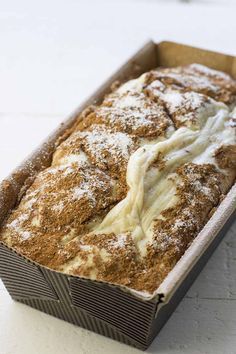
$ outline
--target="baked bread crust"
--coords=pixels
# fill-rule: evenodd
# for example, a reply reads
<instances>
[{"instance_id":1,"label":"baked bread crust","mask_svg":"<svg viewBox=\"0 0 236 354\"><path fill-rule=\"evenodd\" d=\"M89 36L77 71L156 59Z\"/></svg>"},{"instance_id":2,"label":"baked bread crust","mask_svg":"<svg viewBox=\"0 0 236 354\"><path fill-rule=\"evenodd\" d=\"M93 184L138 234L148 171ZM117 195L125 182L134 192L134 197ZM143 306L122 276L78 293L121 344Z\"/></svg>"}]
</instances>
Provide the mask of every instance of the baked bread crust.
<instances>
[{"instance_id":1,"label":"baked bread crust","mask_svg":"<svg viewBox=\"0 0 236 354\"><path fill-rule=\"evenodd\" d=\"M17 206L2 227L0 237L4 242L32 260L53 269L67 273L127 286L136 290L153 293L180 258L207 221L215 208L234 182L236 171L236 144L235 129L236 81L226 74L197 64L187 66L153 70L134 80L128 81L106 97L101 105L87 108L78 119L68 137L55 150L51 166L39 173Z\"/></svg>"}]
</instances>

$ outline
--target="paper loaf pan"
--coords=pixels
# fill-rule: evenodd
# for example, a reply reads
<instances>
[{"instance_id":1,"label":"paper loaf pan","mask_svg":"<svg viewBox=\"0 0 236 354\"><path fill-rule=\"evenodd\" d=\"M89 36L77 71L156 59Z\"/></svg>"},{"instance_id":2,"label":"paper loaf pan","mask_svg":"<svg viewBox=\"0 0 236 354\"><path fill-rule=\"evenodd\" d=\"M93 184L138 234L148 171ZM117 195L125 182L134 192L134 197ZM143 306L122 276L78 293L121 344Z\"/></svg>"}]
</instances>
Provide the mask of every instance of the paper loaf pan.
<instances>
[{"instance_id":1,"label":"paper loaf pan","mask_svg":"<svg viewBox=\"0 0 236 354\"><path fill-rule=\"evenodd\" d=\"M199 234L174 268L165 279L152 297L148 298L142 298L127 288L58 273L25 258L0 242L0 275L9 293L13 299L49 314L98 333L144 350L148 347L174 310L201 270L235 218L236 200L236 185L234 185L204 228ZM236 78L236 58L229 56L171 42L162 42L158 44L149 42L111 77L67 120L19 167L0 185L0 223L17 203L26 187L31 183L36 173L50 164L51 158L57 138L65 133L85 107L94 102L99 102L110 89L112 83L117 80L122 81L136 76L158 66L173 66L197 62L229 73Z\"/></svg>"}]
</instances>

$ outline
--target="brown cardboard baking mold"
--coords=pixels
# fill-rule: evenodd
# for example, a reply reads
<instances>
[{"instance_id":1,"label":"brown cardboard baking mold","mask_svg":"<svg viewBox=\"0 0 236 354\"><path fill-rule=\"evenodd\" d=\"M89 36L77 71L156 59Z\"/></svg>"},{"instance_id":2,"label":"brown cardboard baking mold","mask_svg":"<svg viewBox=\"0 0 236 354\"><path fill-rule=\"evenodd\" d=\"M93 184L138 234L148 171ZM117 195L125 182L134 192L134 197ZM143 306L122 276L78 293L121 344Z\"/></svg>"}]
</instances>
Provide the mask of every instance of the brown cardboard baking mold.
<instances>
[{"instance_id":1,"label":"brown cardboard baking mold","mask_svg":"<svg viewBox=\"0 0 236 354\"><path fill-rule=\"evenodd\" d=\"M146 298L124 287L58 273L27 259L0 242L0 275L9 293L13 299L66 321L130 345L144 350L148 347L174 310L201 270L235 218L236 200L236 185L234 185L216 211L181 259L156 291L154 295ZM111 84L116 80L123 81L158 66L173 66L195 62L207 65L213 68L225 71L236 77L236 57L204 50L171 42L162 42L158 44L150 41L111 77L85 102L55 132L0 185L0 224L9 212L18 203L23 191L32 181L36 173L50 164L52 154L55 147L55 142L73 123L83 109L91 103L99 102L110 89Z\"/></svg>"}]
</instances>

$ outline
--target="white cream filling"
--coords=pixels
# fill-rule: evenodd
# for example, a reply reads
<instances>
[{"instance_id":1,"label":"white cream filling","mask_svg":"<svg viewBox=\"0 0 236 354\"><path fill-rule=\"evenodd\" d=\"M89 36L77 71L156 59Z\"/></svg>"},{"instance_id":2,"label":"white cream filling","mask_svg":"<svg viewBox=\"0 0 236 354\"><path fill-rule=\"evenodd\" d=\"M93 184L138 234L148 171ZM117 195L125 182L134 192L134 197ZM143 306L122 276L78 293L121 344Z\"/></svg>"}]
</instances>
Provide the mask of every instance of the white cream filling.
<instances>
[{"instance_id":1,"label":"white cream filling","mask_svg":"<svg viewBox=\"0 0 236 354\"><path fill-rule=\"evenodd\" d=\"M163 218L162 211L169 207L174 206L178 201L176 194L176 186L180 179L175 173L176 168L188 162L192 162L200 164L207 163L215 164L214 153L217 148L223 144L236 144L235 131L230 123L230 116L236 116L236 109L230 114L229 109L223 104L213 100L208 104L196 110L196 122L192 123L183 116L183 121L189 127L182 127L175 131L170 127L166 140L158 139L151 141L142 140L142 146L129 157L126 180L129 190L125 199L116 205L106 216L101 223L94 223L92 233L114 233L118 236L117 247L125 242L127 232L129 231L141 255L145 256L148 243L152 242L153 234L153 220ZM62 266L61 271L69 273L81 265L91 266L90 278L96 279L96 267L93 256L98 253L105 263L110 257L106 250L93 246L84 245L84 251L88 252L88 257L86 261L79 255ZM89 163L87 156L82 150L77 154L73 154L60 158L60 154L54 154L52 169L56 165L55 169L69 166L75 163ZM142 76L123 85L117 90L117 94L124 94L128 91L142 92L146 74ZM164 169L151 166L160 152L165 161ZM136 102L134 96L120 102L118 107L122 109ZM20 230L23 220L18 220L7 225L11 228ZM176 94L163 94L170 104L177 98ZM63 238L64 244L70 241L74 236L73 231ZM40 226L40 218L35 217L31 225ZM25 239L29 236L24 234ZM26 209L30 205L26 204ZM82 192L78 190L77 194Z\"/></svg>"},{"instance_id":2,"label":"white cream filling","mask_svg":"<svg viewBox=\"0 0 236 354\"><path fill-rule=\"evenodd\" d=\"M54 164L56 159L57 160L56 162L58 165L58 162L61 166L65 165L68 166L74 163L87 163L88 159L86 154L81 150L80 150L79 154L71 154L60 159L58 161L55 155L53 160Z\"/></svg>"},{"instance_id":3,"label":"white cream filling","mask_svg":"<svg viewBox=\"0 0 236 354\"><path fill-rule=\"evenodd\" d=\"M116 92L119 94L123 94L127 92L128 91L137 91L141 92L143 88L147 74L145 73L139 77L135 79L130 80L125 83L121 86L120 86Z\"/></svg>"},{"instance_id":4,"label":"white cream filling","mask_svg":"<svg viewBox=\"0 0 236 354\"><path fill-rule=\"evenodd\" d=\"M187 162L202 163L215 163L213 154L217 147L223 144L235 144L235 133L232 127L227 126L227 122L229 118L229 113L228 108L218 104L215 115L209 116L205 116L205 123L201 129L197 130L192 130L186 127L182 127L175 131L170 138L164 141L144 145L134 152L130 157L127 169L127 184L129 188L126 198L116 205L106 216L99 226L95 227L93 233L113 233L118 234L130 232L141 254L145 256L147 243L151 241L153 236L151 226L154 219L158 218L162 211L167 208L174 205L177 201L176 192L175 169ZM157 157L160 152L165 160L165 169L149 168Z\"/></svg>"}]
</instances>

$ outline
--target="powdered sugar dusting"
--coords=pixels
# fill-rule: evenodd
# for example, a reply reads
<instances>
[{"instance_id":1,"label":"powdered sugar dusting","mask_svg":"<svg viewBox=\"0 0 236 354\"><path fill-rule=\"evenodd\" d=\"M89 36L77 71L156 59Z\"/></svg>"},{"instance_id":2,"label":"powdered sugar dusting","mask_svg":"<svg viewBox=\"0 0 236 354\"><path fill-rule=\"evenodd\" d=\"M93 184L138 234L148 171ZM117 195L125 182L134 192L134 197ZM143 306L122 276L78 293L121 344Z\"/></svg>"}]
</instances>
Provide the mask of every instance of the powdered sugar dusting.
<instances>
[{"instance_id":1,"label":"powdered sugar dusting","mask_svg":"<svg viewBox=\"0 0 236 354\"><path fill-rule=\"evenodd\" d=\"M206 76L197 76L191 73L185 72L184 73L180 71L181 72L168 71L168 68L167 71L162 72L158 72L159 79L163 78L161 79L169 78L175 80L175 82L183 87L188 87L191 85L193 89L194 92L196 90L199 91L207 89L217 93L217 90L219 90L219 86L215 84L213 84L211 80Z\"/></svg>"},{"instance_id":2,"label":"powdered sugar dusting","mask_svg":"<svg viewBox=\"0 0 236 354\"><path fill-rule=\"evenodd\" d=\"M134 133L141 128L144 129L149 128L150 130L157 126L158 121L161 127L161 123L168 121L169 126L172 122L168 118L162 106L149 99L143 92L139 92L135 91L129 91L122 95L113 94L113 96L111 96L105 101L105 105L98 108L98 114L108 119L112 127L121 127L125 130L128 128Z\"/></svg>"},{"instance_id":3,"label":"powdered sugar dusting","mask_svg":"<svg viewBox=\"0 0 236 354\"><path fill-rule=\"evenodd\" d=\"M190 92L182 93L175 91L171 91L173 92L169 92L162 96L166 103L168 103L168 107L170 108L171 113L175 112L177 110L175 109L179 109L184 105L186 109L187 110L194 110L202 106L202 105L205 100L204 96L201 94L194 92Z\"/></svg>"},{"instance_id":4,"label":"powdered sugar dusting","mask_svg":"<svg viewBox=\"0 0 236 354\"><path fill-rule=\"evenodd\" d=\"M10 223L6 225L19 235L22 240L26 240L30 238L32 236L30 232L25 230L23 230L22 226L23 222L27 220L28 218L28 213L26 213L18 216L18 218L17 218Z\"/></svg>"},{"instance_id":5,"label":"powdered sugar dusting","mask_svg":"<svg viewBox=\"0 0 236 354\"><path fill-rule=\"evenodd\" d=\"M121 248L125 247L126 242L127 238L127 235L125 234L121 234L117 235L117 240L110 242L110 245L114 248Z\"/></svg>"},{"instance_id":6,"label":"powdered sugar dusting","mask_svg":"<svg viewBox=\"0 0 236 354\"><path fill-rule=\"evenodd\" d=\"M31 237L31 233L28 231L20 231L20 235L24 241L25 240L26 240L30 238Z\"/></svg>"},{"instance_id":7,"label":"powdered sugar dusting","mask_svg":"<svg viewBox=\"0 0 236 354\"><path fill-rule=\"evenodd\" d=\"M213 195L212 197L212 192L211 188L210 188L201 184L199 180L197 180L192 183L192 184L195 190L202 193L210 200L214 200Z\"/></svg>"},{"instance_id":8,"label":"powdered sugar dusting","mask_svg":"<svg viewBox=\"0 0 236 354\"><path fill-rule=\"evenodd\" d=\"M73 189L72 198L77 200L83 198L85 196L92 200L94 200L94 197L90 189L91 187L90 183L87 183L85 182L81 184L80 187L76 187Z\"/></svg>"},{"instance_id":9,"label":"powdered sugar dusting","mask_svg":"<svg viewBox=\"0 0 236 354\"><path fill-rule=\"evenodd\" d=\"M206 76L219 78L225 80L231 80L230 76L227 74L223 72L216 70L210 68L206 66L199 64L196 63L192 64L188 67L190 68L197 71L199 73L205 74Z\"/></svg>"},{"instance_id":10,"label":"powdered sugar dusting","mask_svg":"<svg viewBox=\"0 0 236 354\"><path fill-rule=\"evenodd\" d=\"M53 210L57 212L61 212L63 210L64 206L64 202L62 201L58 202L60 203L54 205L52 208Z\"/></svg>"},{"instance_id":11,"label":"powdered sugar dusting","mask_svg":"<svg viewBox=\"0 0 236 354\"><path fill-rule=\"evenodd\" d=\"M106 129L102 126L94 125L92 132L79 132L78 135L85 140L87 144L87 148L91 151L96 152L96 157L101 160L103 160L105 155L104 154L104 150L108 151L112 155L119 155L127 161L130 155L130 148L132 147L133 143L132 139L126 134L119 132L112 132L108 129Z\"/></svg>"}]
</instances>

